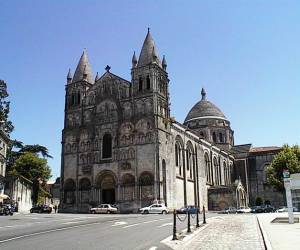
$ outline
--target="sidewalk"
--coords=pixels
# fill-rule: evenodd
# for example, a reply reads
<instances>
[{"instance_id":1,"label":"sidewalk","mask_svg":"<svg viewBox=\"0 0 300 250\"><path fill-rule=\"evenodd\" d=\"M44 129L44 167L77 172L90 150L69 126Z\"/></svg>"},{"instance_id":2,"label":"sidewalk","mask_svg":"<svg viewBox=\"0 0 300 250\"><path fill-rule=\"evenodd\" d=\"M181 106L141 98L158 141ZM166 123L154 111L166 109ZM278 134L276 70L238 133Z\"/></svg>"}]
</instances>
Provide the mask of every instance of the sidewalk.
<instances>
[{"instance_id":1,"label":"sidewalk","mask_svg":"<svg viewBox=\"0 0 300 250\"><path fill-rule=\"evenodd\" d=\"M300 223L289 224L287 223L271 223L272 220L278 217L288 217L288 213L272 213L270 214L258 214L257 216L263 231L266 243L269 244L268 250L293 250L300 249ZM300 217L300 213L294 213L294 217Z\"/></svg>"},{"instance_id":2,"label":"sidewalk","mask_svg":"<svg viewBox=\"0 0 300 250\"><path fill-rule=\"evenodd\" d=\"M193 235L190 235L181 241L175 241L164 242L172 248L180 250L265 250L264 245L257 220L256 216L251 214L243 214L241 215L226 215L209 218L206 225L195 231Z\"/></svg>"}]
</instances>

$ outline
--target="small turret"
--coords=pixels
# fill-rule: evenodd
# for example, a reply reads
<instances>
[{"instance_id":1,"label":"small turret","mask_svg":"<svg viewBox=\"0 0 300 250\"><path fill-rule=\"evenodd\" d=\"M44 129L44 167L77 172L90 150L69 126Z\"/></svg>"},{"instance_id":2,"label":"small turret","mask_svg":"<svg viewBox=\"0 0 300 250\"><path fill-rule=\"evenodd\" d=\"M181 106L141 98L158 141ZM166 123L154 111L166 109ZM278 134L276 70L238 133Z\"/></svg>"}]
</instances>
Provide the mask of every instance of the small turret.
<instances>
[{"instance_id":1,"label":"small turret","mask_svg":"<svg viewBox=\"0 0 300 250\"><path fill-rule=\"evenodd\" d=\"M138 62L136 57L135 50L132 58L132 68L135 68L136 67Z\"/></svg>"},{"instance_id":2,"label":"small turret","mask_svg":"<svg viewBox=\"0 0 300 250\"><path fill-rule=\"evenodd\" d=\"M163 69L166 70L167 68L167 63L165 58L165 54L163 57L162 64Z\"/></svg>"},{"instance_id":3,"label":"small turret","mask_svg":"<svg viewBox=\"0 0 300 250\"><path fill-rule=\"evenodd\" d=\"M206 92L204 88L202 88L201 92L202 100L206 100Z\"/></svg>"},{"instance_id":4,"label":"small turret","mask_svg":"<svg viewBox=\"0 0 300 250\"><path fill-rule=\"evenodd\" d=\"M70 84L72 81L72 75L70 67L67 75L67 84Z\"/></svg>"},{"instance_id":5,"label":"small turret","mask_svg":"<svg viewBox=\"0 0 300 250\"><path fill-rule=\"evenodd\" d=\"M98 71L95 78L95 82L97 82L99 79Z\"/></svg>"}]
</instances>

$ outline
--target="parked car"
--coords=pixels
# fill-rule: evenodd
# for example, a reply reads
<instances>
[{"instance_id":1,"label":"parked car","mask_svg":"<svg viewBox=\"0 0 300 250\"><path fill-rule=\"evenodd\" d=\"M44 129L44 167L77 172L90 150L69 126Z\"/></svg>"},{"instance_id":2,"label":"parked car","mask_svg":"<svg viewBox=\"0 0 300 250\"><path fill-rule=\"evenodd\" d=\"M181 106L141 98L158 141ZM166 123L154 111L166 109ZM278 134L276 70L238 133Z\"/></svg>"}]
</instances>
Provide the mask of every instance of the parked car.
<instances>
[{"instance_id":1,"label":"parked car","mask_svg":"<svg viewBox=\"0 0 300 250\"><path fill-rule=\"evenodd\" d=\"M251 208L251 213L263 213L264 211L264 207L262 206L254 206L252 207Z\"/></svg>"},{"instance_id":2,"label":"parked car","mask_svg":"<svg viewBox=\"0 0 300 250\"><path fill-rule=\"evenodd\" d=\"M225 208L225 209L221 211L221 213L226 214L233 214L237 213L237 209L234 207L227 207L229 208Z\"/></svg>"},{"instance_id":3,"label":"parked car","mask_svg":"<svg viewBox=\"0 0 300 250\"><path fill-rule=\"evenodd\" d=\"M181 208L176 210L176 213L179 214L185 214L189 212L191 214L196 214L197 212L197 208L195 206L189 205L191 206L183 207Z\"/></svg>"},{"instance_id":4,"label":"parked car","mask_svg":"<svg viewBox=\"0 0 300 250\"><path fill-rule=\"evenodd\" d=\"M11 215L12 217L14 210L14 209L11 205L7 204L2 204L4 205L0 205L0 215Z\"/></svg>"},{"instance_id":5,"label":"parked car","mask_svg":"<svg viewBox=\"0 0 300 250\"><path fill-rule=\"evenodd\" d=\"M106 213L104 214L116 213L118 212L118 208L117 207L110 204L102 204L98 206L90 209L90 213L94 214L99 213Z\"/></svg>"},{"instance_id":6,"label":"parked car","mask_svg":"<svg viewBox=\"0 0 300 250\"><path fill-rule=\"evenodd\" d=\"M52 211L52 208L50 206L46 205L37 205L33 206L30 210L30 213L49 213L49 215Z\"/></svg>"},{"instance_id":7,"label":"parked car","mask_svg":"<svg viewBox=\"0 0 300 250\"><path fill-rule=\"evenodd\" d=\"M161 214L167 214L169 211L167 207L165 205L161 204L153 204L147 207L144 207L140 209L139 209L142 214L156 213Z\"/></svg>"},{"instance_id":8,"label":"parked car","mask_svg":"<svg viewBox=\"0 0 300 250\"><path fill-rule=\"evenodd\" d=\"M251 211L252 210L248 207L240 207L237 209L237 213L250 213Z\"/></svg>"},{"instance_id":9,"label":"parked car","mask_svg":"<svg viewBox=\"0 0 300 250\"><path fill-rule=\"evenodd\" d=\"M288 208L286 207L280 207L275 211L280 213L283 212L288 212ZM298 208L294 207L293 208L293 212L298 212L299 211Z\"/></svg>"},{"instance_id":10,"label":"parked car","mask_svg":"<svg viewBox=\"0 0 300 250\"><path fill-rule=\"evenodd\" d=\"M263 212L266 213L275 212L276 210L273 206L269 205L265 205L264 207L263 205Z\"/></svg>"}]
</instances>

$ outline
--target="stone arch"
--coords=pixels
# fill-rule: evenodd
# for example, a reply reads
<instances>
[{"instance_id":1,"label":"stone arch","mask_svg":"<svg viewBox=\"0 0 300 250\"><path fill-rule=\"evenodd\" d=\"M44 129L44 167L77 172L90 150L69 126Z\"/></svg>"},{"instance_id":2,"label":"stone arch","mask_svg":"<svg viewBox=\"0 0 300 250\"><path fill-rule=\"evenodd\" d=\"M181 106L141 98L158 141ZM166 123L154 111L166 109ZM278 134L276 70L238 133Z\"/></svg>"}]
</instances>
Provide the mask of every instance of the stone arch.
<instances>
[{"instance_id":1,"label":"stone arch","mask_svg":"<svg viewBox=\"0 0 300 250\"><path fill-rule=\"evenodd\" d=\"M267 167L272 163L270 162L265 162L262 166L262 177L263 183L267 183Z\"/></svg>"},{"instance_id":2,"label":"stone arch","mask_svg":"<svg viewBox=\"0 0 300 250\"><path fill-rule=\"evenodd\" d=\"M75 198L76 184L74 180L70 178L64 182L64 187L63 185L64 191L64 203L69 204L74 204L76 200Z\"/></svg>"},{"instance_id":3,"label":"stone arch","mask_svg":"<svg viewBox=\"0 0 300 250\"><path fill-rule=\"evenodd\" d=\"M150 205L154 198L154 177L150 172L144 171L146 172L141 173L139 179L140 198L141 202L142 202L142 206Z\"/></svg>"},{"instance_id":4,"label":"stone arch","mask_svg":"<svg viewBox=\"0 0 300 250\"><path fill-rule=\"evenodd\" d=\"M124 174L121 179L121 183L122 199L123 200L125 201L134 200L135 194L135 178L132 174L126 173L128 174Z\"/></svg>"},{"instance_id":5,"label":"stone arch","mask_svg":"<svg viewBox=\"0 0 300 250\"><path fill-rule=\"evenodd\" d=\"M116 187L117 179L115 175L112 171L106 170L104 170L98 174L95 180L96 191L96 195L98 203L105 203L114 204L116 200Z\"/></svg>"},{"instance_id":6,"label":"stone arch","mask_svg":"<svg viewBox=\"0 0 300 250\"><path fill-rule=\"evenodd\" d=\"M82 203L89 203L90 199L91 186L91 182L90 179L86 178L81 178L79 182L79 202Z\"/></svg>"}]
</instances>

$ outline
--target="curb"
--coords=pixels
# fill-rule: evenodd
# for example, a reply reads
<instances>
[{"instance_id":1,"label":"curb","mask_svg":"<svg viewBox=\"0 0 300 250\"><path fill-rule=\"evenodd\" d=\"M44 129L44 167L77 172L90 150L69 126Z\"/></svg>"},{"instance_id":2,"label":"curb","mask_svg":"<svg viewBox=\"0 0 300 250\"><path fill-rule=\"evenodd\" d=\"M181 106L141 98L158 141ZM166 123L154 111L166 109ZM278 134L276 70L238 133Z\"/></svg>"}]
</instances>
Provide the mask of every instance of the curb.
<instances>
[{"instance_id":1,"label":"curb","mask_svg":"<svg viewBox=\"0 0 300 250\"><path fill-rule=\"evenodd\" d=\"M271 244L269 240L266 232L263 226L263 225L260 221L257 215L256 214L257 221L262 237L264 245L266 250L271 250L273 249Z\"/></svg>"}]
</instances>

